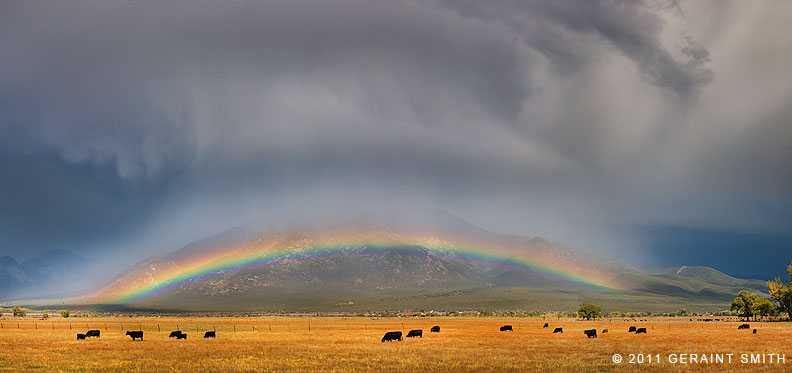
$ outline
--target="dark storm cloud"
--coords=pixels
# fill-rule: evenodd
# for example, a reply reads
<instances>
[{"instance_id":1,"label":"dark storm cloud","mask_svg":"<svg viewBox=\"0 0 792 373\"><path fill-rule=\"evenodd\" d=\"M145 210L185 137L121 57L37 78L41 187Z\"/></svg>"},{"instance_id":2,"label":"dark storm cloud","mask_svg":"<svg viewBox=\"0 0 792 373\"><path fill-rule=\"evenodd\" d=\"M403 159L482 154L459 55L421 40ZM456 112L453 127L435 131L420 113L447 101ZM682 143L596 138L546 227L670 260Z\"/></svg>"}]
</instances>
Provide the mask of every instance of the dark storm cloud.
<instances>
[{"instance_id":1,"label":"dark storm cloud","mask_svg":"<svg viewBox=\"0 0 792 373\"><path fill-rule=\"evenodd\" d=\"M336 1L202 2L6 2L0 14L0 151L4 178L0 198L4 246L90 245L108 252L130 251L132 258L169 250L182 243L294 206L362 206L366 209L445 208L492 230L549 236L582 247L606 249L633 259L644 259L644 227L674 225L756 231L782 229L790 224L790 127L787 120L790 80L783 18L749 19L741 14L785 14L756 5L646 1ZM758 27L731 28L738 18Z\"/></svg>"}]
</instances>

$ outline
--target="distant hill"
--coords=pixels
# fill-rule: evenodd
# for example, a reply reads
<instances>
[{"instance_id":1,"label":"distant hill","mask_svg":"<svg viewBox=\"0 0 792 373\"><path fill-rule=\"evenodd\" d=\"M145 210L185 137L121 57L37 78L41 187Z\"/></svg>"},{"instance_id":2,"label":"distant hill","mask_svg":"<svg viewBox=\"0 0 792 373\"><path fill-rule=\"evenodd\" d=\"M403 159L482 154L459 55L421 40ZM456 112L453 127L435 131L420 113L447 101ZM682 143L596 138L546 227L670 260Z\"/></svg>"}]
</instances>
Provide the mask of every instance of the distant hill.
<instances>
[{"instance_id":1,"label":"distant hill","mask_svg":"<svg viewBox=\"0 0 792 373\"><path fill-rule=\"evenodd\" d=\"M66 293L79 289L85 280L84 275L93 265L92 261L81 256L64 250L51 250L43 253L21 263L8 256L0 257L0 299L23 298L38 296L49 296Z\"/></svg>"},{"instance_id":2,"label":"distant hill","mask_svg":"<svg viewBox=\"0 0 792 373\"><path fill-rule=\"evenodd\" d=\"M648 274L607 255L586 253L543 238L496 234L470 224L448 213L435 212L416 217L386 216L351 219L329 219L315 216L309 223L295 224L258 222L192 243L167 255L142 261L115 278L95 296L82 302L157 309L200 310L243 310L336 311L419 308L462 309L473 307L488 309L512 309L522 307L544 310L573 308L582 301L590 300L622 309L678 309L680 305L696 305L714 310L725 308L740 289L763 292L762 281L737 279L707 267L682 267L663 273Z\"/></svg>"}]
</instances>

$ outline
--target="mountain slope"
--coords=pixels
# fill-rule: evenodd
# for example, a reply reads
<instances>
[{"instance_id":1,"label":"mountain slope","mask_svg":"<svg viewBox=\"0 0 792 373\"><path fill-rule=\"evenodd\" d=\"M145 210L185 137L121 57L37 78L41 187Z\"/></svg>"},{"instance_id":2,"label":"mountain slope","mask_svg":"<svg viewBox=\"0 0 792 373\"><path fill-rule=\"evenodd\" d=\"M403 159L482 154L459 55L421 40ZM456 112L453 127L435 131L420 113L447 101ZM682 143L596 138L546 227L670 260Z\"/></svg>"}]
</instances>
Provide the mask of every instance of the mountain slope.
<instances>
[{"instance_id":1,"label":"mountain slope","mask_svg":"<svg viewBox=\"0 0 792 373\"><path fill-rule=\"evenodd\" d=\"M64 294L80 290L87 285L86 272L90 271L93 265L91 261L79 255L63 250L54 250L45 252L19 264L12 258L7 256L0 258L0 298L23 298L39 296L52 296L56 294Z\"/></svg>"},{"instance_id":2,"label":"mountain slope","mask_svg":"<svg viewBox=\"0 0 792 373\"><path fill-rule=\"evenodd\" d=\"M408 308L416 304L463 307L467 304L486 304L507 308L522 304L532 304L531 300L513 299L511 291L549 301L549 294L560 294L564 305L591 298L600 301L617 300L623 304L669 304L684 302L725 305L741 287L762 291L757 281L733 279L709 268L681 268L677 273L647 274L615 258L583 252L543 238L496 234L474 226L447 213L433 213L411 220L393 216L327 221L319 219L291 228L258 222L198 241L162 257L145 259L117 277L89 302L161 309L235 310L326 310L348 307L350 301L360 307L389 307L396 303Z\"/></svg>"}]
</instances>

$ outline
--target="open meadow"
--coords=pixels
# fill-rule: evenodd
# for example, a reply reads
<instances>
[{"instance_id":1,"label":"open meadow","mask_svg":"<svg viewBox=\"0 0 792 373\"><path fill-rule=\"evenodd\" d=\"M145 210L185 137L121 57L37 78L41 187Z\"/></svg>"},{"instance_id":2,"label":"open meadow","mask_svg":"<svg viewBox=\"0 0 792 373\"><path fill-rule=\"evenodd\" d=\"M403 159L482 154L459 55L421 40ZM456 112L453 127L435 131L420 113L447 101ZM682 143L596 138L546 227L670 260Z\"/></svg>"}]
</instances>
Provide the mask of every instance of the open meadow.
<instances>
[{"instance_id":1,"label":"open meadow","mask_svg":"<svg viewBox=\"0 0 792 373\"><path fill-rule=\"evenodd\" d=\"M779 371L792 369L792 323L750 323L753 330L738 330L736 321L691 322L689 318L648 318L643 321L607 320L583 321L565 319L428 317L424 318L308 317L189 317L114 317L41 320L3 318L0 333L0 371L166 371L298 371L311 370L334 371L559 371L613 371L626 369L648 371L699 370L756 370ZM405 336L410 329L423 329L423 338L406 338L400 342L379 342L386 331L402 331ZM742 363L741 354L786 354L786 365L764 355L765 363ZM90 329L100 329L102 337L78 341L75 336ZM722 354L725 363L701 362L701 354ZM144 330L144 341L133 341L123 333L127 330ZM176 326L189 337L184 341L167 337ZM630 325L647 328L647 334L627 333ZM582 330L597 328L598 338L587 339ZM216 330L217 339L202 339L206 330ZM499 332L499 326L512 324L514 331ZM623 361L614 364L613 354L621 354ZM629 364L630 354L648 354L633 358L636 364ZM682 354L698 354L697 363ZM552 334L554 327L563 327L563 334ZM440 333L429 333L430 327L440 326ZM725 354L733 354L731 364Z\"/></svg>"}]
</instances>

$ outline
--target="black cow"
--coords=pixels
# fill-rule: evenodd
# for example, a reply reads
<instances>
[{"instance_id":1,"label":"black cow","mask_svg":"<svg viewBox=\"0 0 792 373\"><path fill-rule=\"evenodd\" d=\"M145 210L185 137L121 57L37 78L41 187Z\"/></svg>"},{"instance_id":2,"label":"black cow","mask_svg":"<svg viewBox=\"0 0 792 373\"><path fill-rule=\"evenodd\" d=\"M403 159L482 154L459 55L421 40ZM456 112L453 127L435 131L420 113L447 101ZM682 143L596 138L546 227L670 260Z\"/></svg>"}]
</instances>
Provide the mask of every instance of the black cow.
<instances>
[{"instance_id":1,"label":"black cow","mask_svg":"<svg viewBox=\"0 0 792 373\"><path fill-rule=\"evenodd\" d=\"M608 329L603 329L602 332L602 334L604 334L608 333Z\"/></svg>"},{"instance_id":2,"label":"black cow","mask_svg":"<svg viewBox=\"0 0 792 373\"><path fill-rule=\"evenodd\" d=\"M169 338L176 337L177 337L182 334L182 332L177 330L178 331L172 331L169 336Z\"/></svg>"},{"instance_id":3,"label":"black cow","mask_svg":"<svg viewBox=\"0 0 792 373\"><path fill-rule=\"evenodd\" d=\"M748 324L742 324L738 326L738 330L741 329L750 329L750 325Z\"/></svg>"},{"instance_id":4,"label":"black cow","mask_svg":"<svg viewBox=\"0 0 792 373\"><path fill-rule=\"evenodd\" d=\"M127 335L129 335L133 340L133 341L137 339L135 338L140 338L140 340L143 340L143 331L128 331L124 334Z\"/></svg>"},{"instance_id":5,"label":"black cow","mask_svg":"<svg viewBox=\"0 0 792 373\"><path fill-rule=\"evenodd\" d=\"M78 332L77 336L77 340L84 340L86 339L86 335L84 334L79 334Z\"/></svg>"},{"instance_id":6,"label":"black cow","mask_svg":"<svg viewBox=\"0 0 792 373\"><path fill-rule=\"evenodd\" d=\"M646 334L647 331L646 328L637 328L635 332L637 334Z\"/></svg>"},{"instance_id":7,"label":"black cow","mask_svg":"<svg viewBox=\"0 0 792 373\"><path fill-rule=\"evenodd\" d=\"M90 330L86 332L85 336L88 337L100 337L100 330Z\"/></svg>"},{"instance_id":8,"label":"black cow","mask_svg":"<svg viewBox=\"0 0 792 373\"><path fill-rule=\"evenodd\" d=\"M554 334L557 333L563 333L563 328L559 327L560 328L555 328L553 332Z\"/></svg>"},{"instance_id":9,"label":"black cow","mask_svg":"<svg viewBox=\"0 0 792 373\"><path fill-rule=\"evenodd\" d=\"M394 332L386 332L381 341L381 342L398 340L396 341L402 341L402 332L400 331L396 331Z\"/></svg>"},{"instance_id":10,"label":"black cow","mask_svg":"<svg viewBox=\"0 0 792 373\"><path fill-rule=\"evenodd\" d=\"M440 332L440 327L438 326L433 326L430 330L430 332Z\"/></svg>"},{"instance_id":11,"label":"black cow","mask_svg":"<svg viewBox=\"0 0 792 373\"><path fill-rule=\"evenodd\" d=\"M543 326L543 328L548 328L549 326L548 322L547 324L546 322Z\"/></svg>"},{"instance_id":12,"label":"black cow","mask_svg":"<svg viewBox=\"0 0 792 373\"><path fill-rule=\"evenodd\" d=\"M511 325L503 325L505 326L501 326L500 329L501 332L506 331L513 331L513 329Z\"/></svg>"},{"instance_id":13,"label":"black cow","mask_svg":"<svg viewBox=\"0 0 792 373\"><path fill-rule=\"evenodd\" d=\"M636 332L636 327L634 326L630 326L628 332Z\"/></svg>"},{"instance_id":14,"label":"black cow","mask_svg":"<svg viewBox=\"0 0 792 373\"><path fill-rule=\"evenodd\" d=\"M216 331L208 331L204 334L203 338L216 338Z\"/></svg>"},{"instance_id":15,"label":"black cow","mask_svg":"<svg viewBox=\"0 0 792 373\"><path fill-rule=\"evenodd\" d=\"M584 332L588 338L597 338L597 333L596 329L590 329L588 330L584 330Z\"/></svg>"},{"instance_id":16,"label":"black cow","mask_svg":"<svg viewBox=\"0 0 792 373\"><path fill-rule=\"evenodd\" d=\"M187 334L185 333L181 333L175 337L177 338L175 339L187 339Z\"/></svg>"},{"instance_id":17,"label":"black cow","mask_svg":"<svg viewBox=\"0 0 792 373\"><path fill-rule=\"evenodd\" d=\"M422 338L422 330L420 329L416 329L418 330L410 330L406 336L407 338L418 337Z\"/></svg>"},{"instance_id":18,"label":"black cow","mask_svg":"<svg viewBox=\"0 0 792 373\"><path fill-rule=\"evenodd\" d=\"M757 329L753 329L753 333L752 331L753 334L757 334Z\"/></svg>"}]
</instances>

